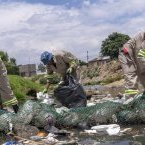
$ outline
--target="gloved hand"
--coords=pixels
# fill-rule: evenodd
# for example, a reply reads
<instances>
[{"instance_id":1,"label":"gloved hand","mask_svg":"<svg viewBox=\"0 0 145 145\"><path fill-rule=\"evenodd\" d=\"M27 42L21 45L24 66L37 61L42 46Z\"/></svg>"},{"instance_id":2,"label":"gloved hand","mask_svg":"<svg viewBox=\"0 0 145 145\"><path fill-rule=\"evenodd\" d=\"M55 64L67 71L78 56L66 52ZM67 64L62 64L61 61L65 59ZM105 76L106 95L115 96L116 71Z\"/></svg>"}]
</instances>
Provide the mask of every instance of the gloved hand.
<instances>
[{"instance_id":1,"label":"gloved hand","mask_svg":"<svg viewBox=\"0 0 145 145\"><path fill-rule=\"evenodd\" d=\"M128 48L124 47L122 50L122 51L124 55L128 54Z\"/></svg>"},{"instance_id":2,"label":"gloved hand","mask_svg":"<svg viewBox=\"0 0 145 145\"><path fill-rule=\"evenodd\" d=\"M74 68L70 67L67 69L67 73L70 74L71 74L73 69Z\"/></svg>"},{"instance_id":3,"label":"gloved hand","mask_svg":"<svg viewBox=\"0 0 145 145\"><path fill-rule=\"evenodd\" d=\"M57 84L59 85L63 85L64 83L64 81L61 81Z\"/></svg>"},{"instance_id":4,"label":"gloved hand","mask_svg":"<svg viewBox=\"0 0 145 145\"><path fill-rule=\"evenodd\" d=\"M45 88L43 91L43 94L47 93L49 91Z\"/></svg>"},{"instance_id":5,"label":"gloved hand","mask_svg":"<svg viewBox=\"0 0 145 145\"><path fill-rule=\"evenodd\" d=\"M145 58L145 50L141 49L140 51L139 49L138 55Z\"/></svg>"}]
</instances>

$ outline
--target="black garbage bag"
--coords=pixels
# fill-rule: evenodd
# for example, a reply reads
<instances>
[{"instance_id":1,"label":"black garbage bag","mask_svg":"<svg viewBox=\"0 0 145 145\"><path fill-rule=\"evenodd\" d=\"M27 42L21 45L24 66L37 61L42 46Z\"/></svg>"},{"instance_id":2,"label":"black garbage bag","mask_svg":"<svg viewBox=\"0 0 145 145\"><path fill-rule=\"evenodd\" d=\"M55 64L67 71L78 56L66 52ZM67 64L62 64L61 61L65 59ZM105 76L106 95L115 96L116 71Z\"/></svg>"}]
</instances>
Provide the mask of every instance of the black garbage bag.
<instances>
[{"instance_id":1,"label":"black garbage bag","mask_svg":"<svg viewBox=\"0 0 145 145\"><path fill-rule=\"evenodd\" d=\"M68 108L74 108L81 107L85 107L87 103L87 98L83 88L81 84L76 81L73 77L74 76L68 75L67 74L63 85L59 85L54 91L54 95L59 102L64 106Z\"/></svg>"}]
</instances>

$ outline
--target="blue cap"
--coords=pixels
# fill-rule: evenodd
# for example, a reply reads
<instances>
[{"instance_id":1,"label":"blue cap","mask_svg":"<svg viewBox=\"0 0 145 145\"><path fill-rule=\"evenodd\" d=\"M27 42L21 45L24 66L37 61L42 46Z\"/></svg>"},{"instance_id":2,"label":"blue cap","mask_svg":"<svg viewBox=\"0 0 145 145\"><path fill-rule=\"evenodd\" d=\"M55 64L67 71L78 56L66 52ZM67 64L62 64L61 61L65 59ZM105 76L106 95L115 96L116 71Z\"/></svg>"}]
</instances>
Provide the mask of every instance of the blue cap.
<instances>
[{"instance_id":1,"label":"blue cap","mask_svg":"<svg viewBox=\"0 0 145 145\"><path fill-rule=\"evenodd\" d=\"M42 53L41 56L41 60L45 66L46 65L47 65L50 60L51 60L53 55L51 55L53 54L48 52L46 51Z\"/></svg>"}]
</instances>

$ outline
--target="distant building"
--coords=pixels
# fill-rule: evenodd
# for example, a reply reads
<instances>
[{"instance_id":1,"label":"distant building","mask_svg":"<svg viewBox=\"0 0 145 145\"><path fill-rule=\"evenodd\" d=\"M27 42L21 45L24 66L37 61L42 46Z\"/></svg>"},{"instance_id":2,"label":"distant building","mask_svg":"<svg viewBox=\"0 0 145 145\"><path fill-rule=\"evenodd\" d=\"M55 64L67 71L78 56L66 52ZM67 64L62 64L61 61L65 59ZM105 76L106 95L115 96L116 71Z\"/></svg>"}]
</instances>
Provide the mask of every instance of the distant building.
<instances>
[{"instance_id":1,"label":"distant building","mask_svg":"<svg viewBox=\"0 0 145 145\"><path fill-rule=\"evenodd\" d=\"M30 77L34 75L36 75L36 64L27 64L25 65L19 65L19 70L20 76L25 77Z\"/></svg>"},{"instance_id":2,"label":"distant building","mask_svg":"<svg viewBox=\"0 0 145 145\"><path fill-rule=\"evenodd\" d=\"M102 57L103 56L96 58L89 61L88 64L90 65L97 64L99 66L105 64L111 60L110 57L111 56L106 56Z\"/></svg>"},{"instance_id":3,"label":"distant building","mask_svg":"<svg viewBox=\"0 0 145 145\"><path fill-rule=\"evenodd\" d=\"M44 72L36 70L38 71L37 72L36 71L37 75L47 74L47 71Z\"/></svg>"}]
</instances>

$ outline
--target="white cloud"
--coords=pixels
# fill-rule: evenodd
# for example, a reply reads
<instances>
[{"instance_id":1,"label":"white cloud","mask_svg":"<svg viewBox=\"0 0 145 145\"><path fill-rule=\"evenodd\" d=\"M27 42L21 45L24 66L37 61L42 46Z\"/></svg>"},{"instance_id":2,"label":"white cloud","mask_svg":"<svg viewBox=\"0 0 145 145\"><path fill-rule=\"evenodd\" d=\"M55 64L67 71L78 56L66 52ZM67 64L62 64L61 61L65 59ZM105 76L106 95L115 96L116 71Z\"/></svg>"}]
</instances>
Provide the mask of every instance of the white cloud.
<instances>
[{"instance_id":1,"label":"white cloud","mask_svg":"<svg viewBox=\"0 0 145 145\"><path fill-rule=\"evenodd\" d=\"M39 4L17 3L10 3L0 4L0 48L5 51L7 51L10 56L16 58L18 63L38 63L41 52L45 50L60 49L64 49L72 52L78 57L82 59L86 59L86 51L89 51L90 58L97 56L100 50L101 42L106 37L111 33L115 31L131 35L132 36L139 31L145 29L145 18L144 20L145 14L144 12L145 8L145 0L133 0L129 2L126 0L104 0L101 4L94 3L90 3L90 0L85 0L82 4L82 8L77 8L73 7L69 9L63 6L56 6Z\"/></svg>"}]
</instances>

